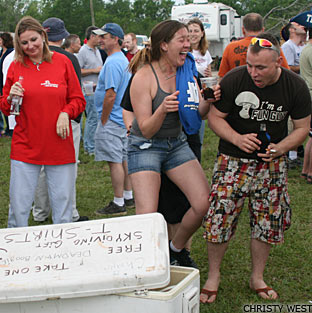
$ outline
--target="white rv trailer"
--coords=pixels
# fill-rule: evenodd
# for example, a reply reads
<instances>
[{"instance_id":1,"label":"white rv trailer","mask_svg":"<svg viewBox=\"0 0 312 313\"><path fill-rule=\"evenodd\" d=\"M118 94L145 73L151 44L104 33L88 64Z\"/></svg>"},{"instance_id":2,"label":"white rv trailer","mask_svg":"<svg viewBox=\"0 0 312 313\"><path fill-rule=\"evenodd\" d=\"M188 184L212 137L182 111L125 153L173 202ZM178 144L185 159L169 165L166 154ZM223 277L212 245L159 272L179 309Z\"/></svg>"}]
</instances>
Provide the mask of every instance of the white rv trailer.
<instances>
[{"instance_id":1,"label":"white rv trailer","mask_svg":"<svg viewBox=\"0 0 312 313\"><path fill-rule=\"evenodd\" d=\"M205 0L193 0L193 3L185 5L176 5L172 7L171 19L185 23L194 18L199 18L202 22L204 26L207 40L210 42L209 47L209 51L212 57L222 57L223 52L233 36L237 38L242 37L242 19L233 8L221 3L209 2Z\"/></svg>"}]
</instances>

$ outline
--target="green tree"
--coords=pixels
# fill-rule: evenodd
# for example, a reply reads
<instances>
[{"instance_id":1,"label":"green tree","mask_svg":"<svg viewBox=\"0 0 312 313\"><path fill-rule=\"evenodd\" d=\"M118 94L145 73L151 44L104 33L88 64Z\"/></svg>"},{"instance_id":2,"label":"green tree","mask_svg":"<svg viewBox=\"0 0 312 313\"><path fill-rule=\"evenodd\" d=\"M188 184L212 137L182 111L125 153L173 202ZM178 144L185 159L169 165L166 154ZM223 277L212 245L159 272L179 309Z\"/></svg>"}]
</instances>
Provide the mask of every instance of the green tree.
<instances>
[{"instance_id":1,"label":"green tree","mask_svg":"<svg viewBox=\"0 0 312 313\"><path fill-rule=\"evenodd\" d=\"M27 15L31 16L40 21L41 19L42 12L41 11L41 6L39 2L40 1L33 0L35 1L31 1L25 10L23 15Z\"/></svg>"},{"instance_id":2,"label":"green tree","mask_svg":"<svg viewBox=\"0 0 312 313\"><path fill-rule=\"evenodd\" d=\"M97 26L100 25L100 27L107 23L113 22L118 24L126 31L127 28L129 24L131 24L132 19L132 15L131 4L130 0L113 0L109 2L104 4L103 9L98 10L95 14L95 18Z\"/></svg>"},{"instance_id":3,"label":"green tree","mask_svg":"<svg viewBox=\"0 0 312 313\"><path fill-rule=\"evenodd\" d=\"M222 3L226 4L232 7L236 10L239 15L244 15L251 12L254 12L258 13L264 17L266 31L267 30L279 35L280 30L283 25L287 24L290 18L294 16L303 11L307 10L311 8L311 0L268 0L264 1L260 0L247 0L243 1L229 0L222 0Z\"/></svg>"},{"instance_id":4,"label":"green tree","mask_svg":"<svg viewBox=\"0 0 312 313\"><path fill-rule=\"evenodd\" d=\"M24 11L25 11L25 6L27 6L26 1L20 0L0 0L0 30L5 31L14 32L17 23L22 16Z\"/></svg>"},{"instance_id":5,"label":"green tree","mask_svg":"<svg viewBox=\"0 0 312 313\"><path fill-rule=\"evenodd\" d=\"M85 31L88 26L92 25L90 7L90 0L44 0L42 5L42 9L41 22L50 17L57 17L63 20L65 24L66 28L70 33L74 33L78 35L83 39ZM104 5L102 0L93 0L93 4L95 12L96 12L102 9Z\"/></svg>"},{"instance_id":6,"label":"green tree","mask_svg":"<svg viewBox=\"0 0 312 313\"><path fill-rule=\"evenodd\" d=\"M85 29L92 24L90 6L90 0L0 0L0 30L14 32L16 24L23 15L30 15L42 22L49 17L58 17L64 20L66 27L69 32L78 34L82 39L84 36ZM106 23L113 22L120 24L125 32L131 32L149 35L152 28L158 23L169 18L171 14L171 9L174 4L174 0L113 0L109 1L99 0L93 0L93 4L95 15L95 24L100 27ZM221 2L230 6L236 9L237 13L242 16L250 12L256 12L262 15L265 19L265 25L266 29L278 34L282 26L286 24L290 18L301 12L311 8L311 0L244 0L221 0ZM185 3L191 3L193 0L185 0Z\"/></svg>"},{"instance_id":7,"label":"green tree","mask_svg":"<svg viewBox=\"0 0 312 313\"><path fill-rule=\"evenodd\" d=\"M158 23L162 21L170 18L171 13L171 9L175 1L167 0L158 0L154 1L148 0L135 0L133 4L133 20L129 27L133 32L142 34L149 35L152 28Z\"/></svg>"}]
</instances>

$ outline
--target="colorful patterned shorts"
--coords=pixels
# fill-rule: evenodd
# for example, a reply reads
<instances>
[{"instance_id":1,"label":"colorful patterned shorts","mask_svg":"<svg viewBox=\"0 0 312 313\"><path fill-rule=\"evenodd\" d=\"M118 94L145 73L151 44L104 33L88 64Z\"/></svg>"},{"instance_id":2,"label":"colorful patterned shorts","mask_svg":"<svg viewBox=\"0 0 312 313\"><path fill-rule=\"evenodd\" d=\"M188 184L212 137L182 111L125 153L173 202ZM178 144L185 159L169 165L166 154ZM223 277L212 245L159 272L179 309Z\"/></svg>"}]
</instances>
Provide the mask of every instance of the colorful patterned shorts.
<instances>
[{"instance_id":1,"label":"colorful patterned shorts","mask_svg":"<svg viewBox=\"0 0 312 313\"><path fill-rule=\"evenodd\" d=\"M287 189L287 166L285 156L275 159L270 163L253 160L236 158L221 154L218 156L215 164L210 196L211 205L203 221L203 225L205 229L204 237L208 242L217 243L223 243L229 241L234 234L237 226L238 218L244 205L245 198L249 197L249 209L250 215L251 237L272 244L282 243L284 240L284 231L290 227L291 215L291 209L289 205L289 197Z\"/></svg>"}]
</instances>

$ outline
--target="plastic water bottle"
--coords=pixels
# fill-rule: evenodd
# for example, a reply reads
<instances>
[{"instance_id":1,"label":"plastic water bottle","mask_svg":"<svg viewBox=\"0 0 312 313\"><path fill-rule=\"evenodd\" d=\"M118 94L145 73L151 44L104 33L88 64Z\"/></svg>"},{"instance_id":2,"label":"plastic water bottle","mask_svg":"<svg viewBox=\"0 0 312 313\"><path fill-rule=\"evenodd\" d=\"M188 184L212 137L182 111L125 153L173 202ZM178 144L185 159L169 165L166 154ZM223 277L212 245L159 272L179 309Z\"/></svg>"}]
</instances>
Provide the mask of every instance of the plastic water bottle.
<instances>
[{"instance_id":1,"label":"plastic water bottle","mask_svg":"<svg viewBox=\"0 0 312 313\"><path fill-rule=\"evenodd\" d=\"M262 123L260 125L260 129L258 133L257 138L258 139L261 141L260 150L257 151L257 153L266 153L266 150L268 146L270 143L270 139L271 139L269 134L268 133L266 128L266 124Z\"/></svg>"},{"instance_id":2,"label":"plastic water bottle","mask_svg":"<svg viewBox=\"0 0 312 313\"><path fill-rule=\"evenodd\" d=\"M20 107L22 104L23 100L23 96L21 96L13 95L11 102L10 114L13 115L20 115ZM23 76L19 76L19 79L18 81L21 85L23 81Z\"/></svg>"}]
</instances>

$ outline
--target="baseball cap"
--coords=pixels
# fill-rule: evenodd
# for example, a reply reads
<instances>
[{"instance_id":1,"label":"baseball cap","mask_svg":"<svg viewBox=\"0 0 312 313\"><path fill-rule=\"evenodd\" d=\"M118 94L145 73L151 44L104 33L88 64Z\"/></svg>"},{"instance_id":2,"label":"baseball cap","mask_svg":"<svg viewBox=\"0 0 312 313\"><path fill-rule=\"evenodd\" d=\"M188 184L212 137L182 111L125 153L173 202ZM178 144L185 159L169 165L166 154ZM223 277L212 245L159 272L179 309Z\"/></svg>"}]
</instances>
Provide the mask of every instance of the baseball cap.
<instances>
[{"instance_id":1,"label":"baseball cap","mask_svg":"<svg viewBox=\"0 0 312 313\"><path fill-rule=\"evenodd\" d=\"M112 35L117 37L121 39L124 39L124 33L122 29L118 24L114 23L106 23L102 28L95 30L91 31L94 33L98 35L103 35L109 33Z\"/></svg>"},{"instance_id":2,"label":"baseball cap","mask_svg":"<svg viewBox=\"0 0 312 313\"><path fill-rule=\"evenodd\" d=\"M58 41L65 38L69 36L69 32L66 29L63 20L60 19L55 17L51 17L44 21L42 25L46 31L48 36L48 40L54 42Z\"/></svg>"}]
</instances>

